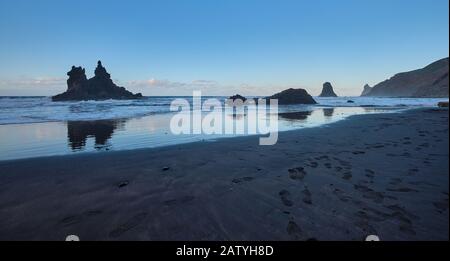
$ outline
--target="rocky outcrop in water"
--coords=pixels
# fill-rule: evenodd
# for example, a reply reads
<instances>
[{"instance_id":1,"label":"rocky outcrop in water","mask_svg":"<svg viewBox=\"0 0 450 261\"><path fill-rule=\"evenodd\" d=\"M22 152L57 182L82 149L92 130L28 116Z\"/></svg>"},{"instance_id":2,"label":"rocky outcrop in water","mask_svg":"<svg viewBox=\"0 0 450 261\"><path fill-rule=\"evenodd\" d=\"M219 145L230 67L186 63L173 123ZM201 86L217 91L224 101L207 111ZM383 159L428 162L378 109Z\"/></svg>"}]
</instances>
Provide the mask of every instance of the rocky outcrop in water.
<instances>
[{"instance_id":1,"label":"rocky outcrop in water","mask_svg":"<svg viewBox=\"0 0 450 261\"><path fill-rule=\"evenodd\" d=\"M312 97L312 96L308 94L306 90L302 89L295 89L291 88L275 94L271 96L265 98L266 100L271 99L278 99L278 103L279 105L300 104L316 104L316 102Z\"/></svg>"},{"instance_id":2,"label":"rocky outcrop in water","mask_svg":"<svg viewBox=\"0 0 450 261\"><path fill-rule=\"evenodd\" d=\"M380 83L374 86L371 91L362 96L387 97L448 97L449 93L449 58L444 58L433 63L421 69L397 74L391 78Z\"/></svg>"},{"instance_id":3,"label":"rocky outcrop in water","mask_svg":"<svg viewBox=\"0 0 450 261\"><path fill-rule=\"evenodd\" d=\"M449 106L449 102L445 101L441 102L438 102L437 106L443 108L448 108Z\"/></svg>"},{"instance_id":4,"label":"rocky outcrop in water","mask_svg":"<svg viewBox=\"0 0 450 261\"><path fill-rule=\"evenodd\" d=\"M238 94L235 95L231 96L227 99L233 101L234 101L238 99L242 100L244 102L248 99L246 98L245 97Z\"/></svg>"},{"instance_id":5,"label":"rocky outcrop in water","mask_svg":"<svg viewBox=\"0 0 450 261\"><path fill-rule=\"evenodd\" d=\"M372 89L372 87L371 87L367 84L365 84L363 88L363 92L362 90L361 96L365 96L369 94Z\"/></svg>"},{"instance_id":6,"label":"rocky outcrop in water","mask_svg":"<svg viewBox=\"0 0 450 261\"><path fill-rule=\"evenodd\" d=\"M102 65L101 61L98 61L97 67L95 70L95 75L93 78L87 79L84 68L72 66L72 69L66 74L70 77L67 81L68 88L66 92L53 96L51 100L56 101L81 100L94 100L117 99L134 99L143 97L140 93L134 94L122 87L120 87L113 83L110 75Z\"/></svg>"},{"instance_id":7,"label":"rocky outcrop in water","mask_svg":"<svg viewBox=\"0 0 450 261\"><path fill-rule=\"evenodd\" d=\"M322 91L319 97L337 97L336 93L334 91L332 86L330 82L325 82L323 85Z\"/></svg>"}]
</instances>

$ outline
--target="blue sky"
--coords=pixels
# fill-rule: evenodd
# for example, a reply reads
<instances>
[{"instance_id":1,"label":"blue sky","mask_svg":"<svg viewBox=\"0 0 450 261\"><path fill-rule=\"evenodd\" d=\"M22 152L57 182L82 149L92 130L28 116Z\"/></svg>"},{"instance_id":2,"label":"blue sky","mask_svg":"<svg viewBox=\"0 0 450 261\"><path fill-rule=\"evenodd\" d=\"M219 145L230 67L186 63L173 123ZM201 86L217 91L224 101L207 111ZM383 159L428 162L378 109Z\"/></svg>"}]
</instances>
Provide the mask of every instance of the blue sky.
<instances>
[{"instance_id":1,"label":"blue sky","mask_svg":"<svg viewBox=\"0 0 450 261\"><path fill-rule=\"evenodd\" d=\"M139 91L146 95L190 95L193 89L199 89L208 95L228 95L238 92L244 95L266 95L290 87L306 88L313 95L319 94L323 82L330 81L339 95L359 95L365 83L373 85L397 73L422 67L438 59L448 56L449 36L448 0L293 0L192 0L130 1L100 0L95 1L41 0L0 0L0 95L52 95L66 90L66 73L72 65L80 65L86 68L87 76L91 78L97 60L101 59L115 81L133 91Z\"/></svg>"}]
</instances>

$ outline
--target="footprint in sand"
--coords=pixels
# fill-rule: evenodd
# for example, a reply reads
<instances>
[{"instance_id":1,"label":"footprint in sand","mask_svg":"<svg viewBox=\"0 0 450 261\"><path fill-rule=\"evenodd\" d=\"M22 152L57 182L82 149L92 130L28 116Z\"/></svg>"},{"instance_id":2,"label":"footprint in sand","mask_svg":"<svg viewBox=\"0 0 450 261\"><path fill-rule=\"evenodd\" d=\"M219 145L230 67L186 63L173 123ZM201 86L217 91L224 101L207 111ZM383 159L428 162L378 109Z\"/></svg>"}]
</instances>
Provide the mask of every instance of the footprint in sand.
<instances>
[{"instance_id":1,"label":"footprint in sand","mask_svg":"<svg viewBox=\"0 0 450 261\"><path fill-rule=\"evenodd\" d=\"M388 188L387 191L396 192L418 192L420 191L411 188L405 187L400 187L396 188Z\"/></svg>"},{"instance_id":2,"label":"footprint in sand","mask_svg":"<svg viewBox=\"0 0 450 261\"><path fill-rule=\"evenodd\" d=\"M117 186L118 188L122 188L128 186L129 182L130 181L124 181L120 182Z\"/></svg>"},{"instance_id":3,"label":"footprint in sand","mask_svg":"<svg viewBox=\"0 0 450 261\"><path fill-rule=\"evenodd\" d=\"M354 187L355 189L363 194L363 197L373 200L376 203L382 203L385 197L383 193L381 192L374 191L374 190L364 185L360 184L361 185L354 185Z\"/></svg>"},{"instance_id":4,"label":"footprint in sand","mask_svg":"<svg viewBox=\"0 0 450 261\"><path fill-rule=\"evenodd\" d=\"M307 174L303 167L297 167L288 170L289 176L291 179L296 180L300 180L302 181L306 175Z\"/></svg>"},{"instance_id":5,"label":"footprint in sand","mask_svg":"<svg viewBox=\"0 0 450 261\"><path fill-rule=\"evenodd\" d=\"M322 155L322 156L317 157L314 159L319 160L327 160L330 158L326 155Z\"/></svg>"},{"instance_id":6,"label":"footprint in sand","mask_svg":"<svg viewBox=\"0 0 450 261\"><path fill-rule=\"evenodd\" d=\"M402 184L402 179L398 178L391 178L391 181L388 183L391 185L396 186L400 184L401 182Z\"/></svg>"},{"instance_id":7,"label":"footprint in sand","mask_svg":"<svg viewBox=\"0 0 450 261\"><path fill-rule=\"evenodd\" d=\"M184 204L189 202L195 199L194 198L193 196L185 196L178 199L174 199L165 201L164 202L163 204L167 206L171 206L177 204Z\"/></svg>"},{"instance_id":8,"label":"footprint in sand","mask_svg":"<svg viewBox=\"0 0 450 261\"><path fill-rule=\"evenodd\" d=\"M352 198L350 196L346 195L347 194L343 191L339 189L334 189L333 193L339 200L343 202L347 202L351 200Z\"/></svg>"},{"instance_id":9,"label":"footprint in sand","mask_svg":"<svg viewBox=\"0 0 450 261\"><path fill-rule=\"evenodd\" d=\"M375 172L373 170L369 169L365 169L366 174L364 175L367 177L371 179L373 179L375 176Z\"/></svg>"},{"instance_id":10,"label":"footprint in sand","mask_svg":"<svg viewBox=\"0 0 450 261\"><path fill-rule=\"evenodd\" d=\"M286 229L288 234L292 237L297 240L301 239L302 230L301 229L294 221L290 220L288 223L288 224Z\"/></svg>"},{"instance_id":11,"label":"footprint in sand","mask_svg":"<svg viewBox=\"0 0 450 261\"><path fill-rule=\"evenodd\" d=\"M303 192L302 190L303 197L302 201L307 204L311 205L312 203L312 195L308 188L305 185Z\"/></svg>"},{"instance_id":12,"label":"footprint in sand","mask_svg":"<svg viewBox=\"0 0 450 261\"><path fill-rule=\"evenodd\" d=\"M91 210L84 212L84 215L91 217L89 216L95 216L103 213L103 211L99 210Z\"/></svg>"},{"instance_id":13,"label":"footprint in sand","mask_svg":"<svg viewBox=\"0 0 450 261\"><path fill-rule=\"evenodd\" d=\"M412 176L419 172L419 169L415 168L411 168L413 169L409 169L407 175L408 176Z\"/></svg>"},{"instance_id":14,"label":"footprint in sand","mask_svg":"<svg viewBox=\"0 0 450 261\"><path fill-rule=\"evenodd\" d=\"M341 165L344 169L349 170L351 170L352 169L351 164L350 162L346 161L336 157L334 157L332 158L340 164L338 165Z\"/></svg>"},{"instance_id":15,"label":"footprint in sand","mask_svg":"<svg viewBox=\"0 0 450 261\"><path fill-rule=\"evenodd\" d=\"M82 218L81 216L77 215L72 215L74 216L69 216L62 219L60 222L63 226L68 226L81 222Z\"/></svg>"},{"instance_id":16,"label":"footprint in sand","mask_svg":"<svg viewBox=\"0 0 450 261\"><path fill-rule=\"evenodd\" d=\"M237 178L232 180L232 182L237 184L245 181L246 182L251 181L255 178L251 177L244 177L240 178Z\"/></svg>"},{"instance_id":17,"label":"footprint in sand","mask_svg":"<svg viewBox=\"0 0 450 261\"><path fill-rule=\"evenodd\" d=\"M346 180L350 180L352 177L352 176L351 172L345 172L342 177L342 179Z\"/></svg>"},{"instance_id":18,"label":"footprint in sand","mask_svg":"<svg viewBox=\"0 0 450 261\"><path fill-rule=\"evenodd\" d=\"M293 206L293 203L291 199L290 198L291 195L289 191L285 190L281 190L279 193L280 198L283 204L283 205L288 206L288 207Z\"/></svg>"},{"instance_id":19,"label":"footprint in sand","mask_svg":"<svg viewBox=\"0 0 450 261\"><path fill-rule=\"evenodd\" d=\"M443 213L447 210L448 210L449 206L448 198L444 200L439 202L433 202L434 208L435 206L436 211L442 214Z\"/></svg>"},{"instance_id":20,"label":"footprint in sand","mask_svg":"<svg viewBox=\"0 0 450 261\"><path fill-rule=\"evenodd\" d=\"M355 215L360 219L355 224L364 230L363 231L372 233L376 235L374 228L369 223L376 222L380 222L394 219L399 226L399 231L406 234L411 235L415 235L416 233L413 227L411 219L417 219L418 217L409 213L403 208L397 205L392 205L388 206L383 206L388 209L394 211L389 213L373 208L364 205L364 211L358 211Z\"/></svg>"},{"instance_id":21,"label":"footprint in sand","mask_svg":"<svg viewBox=\"0 0 450 261\"><path fill-rule=\"evenodd\" d=\"M147 216L147 213L143 212L136 215L131 218L126 222L110 232L109 236L113 238L119 237L120 236L124 233L134 228L143 222Z\"/></svg>"},{"instance_id":22,"label":"footprint in sand","mask_svg":"<svg viewBox=\"0 0 450 261\"><path fill-rule=\"evenodd\" d=\"M314 161L310 161L309 165L308 163L307 165L312 168L317 168L318 167L318 163Z\"/></svg>"}]
</instances>

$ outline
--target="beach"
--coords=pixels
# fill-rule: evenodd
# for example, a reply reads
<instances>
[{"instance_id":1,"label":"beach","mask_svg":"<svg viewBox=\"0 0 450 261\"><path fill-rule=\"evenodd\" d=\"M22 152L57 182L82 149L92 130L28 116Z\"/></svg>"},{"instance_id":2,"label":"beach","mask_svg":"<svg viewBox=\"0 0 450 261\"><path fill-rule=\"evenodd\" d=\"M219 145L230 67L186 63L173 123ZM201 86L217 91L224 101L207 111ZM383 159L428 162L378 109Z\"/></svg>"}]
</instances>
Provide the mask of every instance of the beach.
<instances>
[{"instance_id":1,"label":"beach","mask_svg":"<svg viewBox=\"0 0 450 261\"><path fill-rule=\"evenodd\" d=\"M428 107L401 112L358 115L318 127L280 132L278 143L272 146L259 146L257 136L239 137L153 148L80 154L0 161L0 240L63 240L69 235L76 235L82 240L350 240L362 241L369 235L376 235L382 240L449 240L448 119L448 110Z\"/></svg>"}]
</instances>

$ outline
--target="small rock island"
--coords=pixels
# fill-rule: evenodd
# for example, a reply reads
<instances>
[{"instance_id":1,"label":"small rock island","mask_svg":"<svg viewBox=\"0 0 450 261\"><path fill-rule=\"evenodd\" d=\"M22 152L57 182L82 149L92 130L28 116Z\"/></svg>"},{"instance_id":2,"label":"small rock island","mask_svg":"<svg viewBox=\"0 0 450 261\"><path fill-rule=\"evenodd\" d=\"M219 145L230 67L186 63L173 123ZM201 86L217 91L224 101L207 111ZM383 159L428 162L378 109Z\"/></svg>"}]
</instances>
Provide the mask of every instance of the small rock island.
<instances>
[{"instance_id":1,"label":"small rock island","mask_svg":"<svg viewBox=\"0 0 450 261\"><path fill-rule=\"evenodd\" d=\"M227 99L233 101L234 101L238 99L243 101L244 103L247 99L247 98L241 95L237 94L232 96L231 96Z\"/></svg>"},{"instance_id":2,"label":"small rock island","mask_svg":"<svg viewBox=\"0 0 450 261\"><path fill-rule=\"evenodd\" d=\"M302 89L295 89L291 88L275 94L271 96L264 98L265 100L274 99L278 99L278 104L281 105L304 104L316 104L317 102L313 99L311 95L308 94L306 90Z\"/></svg>"},{"instance_id":3,"label":"small rock island","mask_svg":"<svg viewBox=\"0 0 450 261\"><path fill-rule=\"evenodd\" d=\"M95 100L118 99L135 99L143 97L141 93L134 94L123 87L117 86L111 79L110 75L102 65L101 61L98 61L97 67L95 70L95 76L89 79L87 79L84 68L72 66L72 69L66 74L70 77L67 81L68 88L66 92L53 96L51 100L55 101L85 100Z\"/></svg>"}]
</instances>

